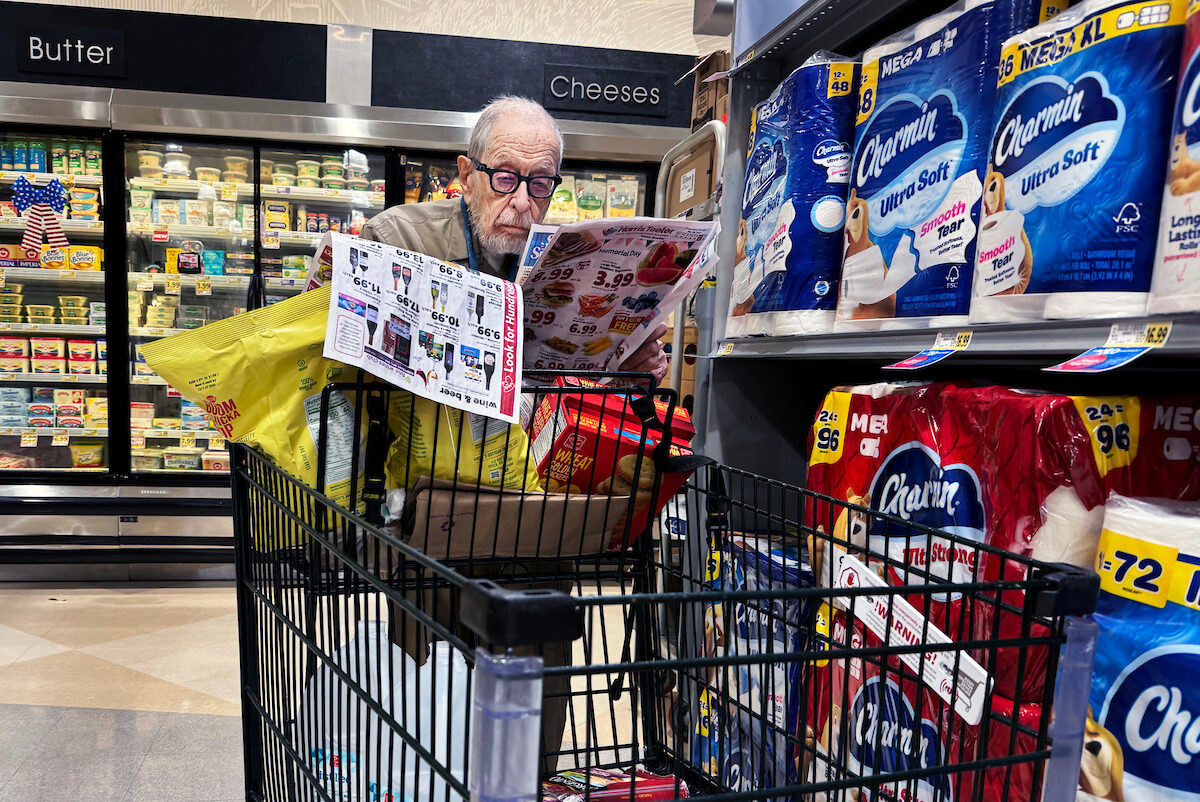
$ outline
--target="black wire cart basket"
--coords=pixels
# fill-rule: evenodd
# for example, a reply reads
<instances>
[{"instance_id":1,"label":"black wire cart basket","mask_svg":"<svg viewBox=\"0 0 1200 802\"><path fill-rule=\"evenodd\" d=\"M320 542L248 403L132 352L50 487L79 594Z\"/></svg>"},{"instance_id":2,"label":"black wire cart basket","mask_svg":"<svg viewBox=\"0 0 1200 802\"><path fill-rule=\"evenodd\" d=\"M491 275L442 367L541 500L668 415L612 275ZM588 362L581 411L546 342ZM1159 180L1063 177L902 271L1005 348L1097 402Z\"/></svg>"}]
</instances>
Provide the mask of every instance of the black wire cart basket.
<instances>
[{"instance_id":1,"label":"black wire cart basket","mask_svg":"<svg viewBox=\"0 0 1200 802\"><path fill-rule=\"evenodd\" d=\"M622 799L669 800L701 795L723 800L1074 800L1094 636L1090 620L1099 584L1090 572L1036 562L948 534L889 519L892 536L974 550L971 563L950 575L934 564L901 564L855 535L880 517L866 509L703 459L686 449L688 425L671 392L600 384L549 374L527 389L530 430L458 413L361 377L325 388L321 401L318 489L304 485L249 448L237 446L233 469L247 800L373 801ZM340 507L329 496L334 482L349 505Z\"/></svg>"}]
</instances>

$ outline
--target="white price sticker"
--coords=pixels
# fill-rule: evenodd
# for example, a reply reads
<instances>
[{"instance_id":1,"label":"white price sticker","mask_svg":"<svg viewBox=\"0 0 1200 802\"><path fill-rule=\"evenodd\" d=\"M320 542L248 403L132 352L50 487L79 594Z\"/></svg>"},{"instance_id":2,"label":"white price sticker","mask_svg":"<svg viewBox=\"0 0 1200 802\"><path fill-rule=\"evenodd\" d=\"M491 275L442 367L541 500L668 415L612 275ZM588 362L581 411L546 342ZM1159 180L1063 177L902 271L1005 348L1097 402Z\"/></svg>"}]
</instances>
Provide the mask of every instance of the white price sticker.
<instances>
[{"instance_id":1,"label":"white price sticker","mask_svg":"<svg viewBox=\"0 0 1200 802\"><path fill-rule=\"evenodd\" d=\"M199 296L210 296L212 293L212 279L207 276L198 276L195 281L195 293Z\"/></svg>"},{"instance_id":2,"label":"white price sticker","mask_svg":"<svg viewBox=\"0 0 1200 802\"><path fill-rule=\"evenodd\" d=\"M908 667L919 674L926 685L947 702L952 703L956 712L971 726L978 725L982 718L984 701L991 682L985 668L964 652L947 649L935 651L906 653L898 656ZM838 607L851 613L884 642L884 646L941 646L953 643L947 635L924 618L918 610L902 597L891 593L863 595L852 598L835 595L834 602ZM838 555L838 573L834 583L838 589L888 588L887 582L860 560L843 552Z\"/></svg>"},{"instance_id":3,"label":"white price sticker","mask_svg":"<svg viewBox=\"0 0 1200 802\"><path fill-rule=\"evenodd\" d=\"M153 291L154 287L154 280L152 275L148 275L144 276L139 276L136 283L136 290L145 292L146 291Z\"/></svg>"},{"instance_id":4,"label":"white price sticker","mask_svg":"<svg viewBox=\"0 0 1200 802\"><path fill-rule=\"evenodd\" d=\"M21 435L20 446L23 447L36 447L38 444L38 434L35 432L28 432Z\"/></svg>"},{"instance_id":5,"label":"white price sticker","mask_svg":"<svg viewBox=\"0 0 1200 802\"><path fill-rule=\"evenodd\" d=\"M181 295L181 279L177 276L170 276L168 275L165 280L165 293L171 295Z\"/></svg>"},{"instance_id":6,"label":"white price sticker","mask_svg":"<svg viewBox=\"0 0 1200 802\"><path fill-rule=\"evenodd\" d=\"M936 335L933 349L937 350L941 350L945 349L957 351L966 350L969 346L972 339L972 331L959 331L957 332L940 332Z\"/></svg>"},{"instance_id":7,"label":"white price sticker","mask_svg":"<svg viewBox=\"0 0 1200 802\"><path fill-rule=\"evenodd\" d=\"M51 446L66 446L69 442L69 434L64 431L59 432L55 432L52 437Z\"/></svg>"},{"instance_id":8,"label":"white price sticker","mask_svg":"<svg viewBox=\"0 0 1200 802\"><path fill-rule=\"evenodd\" d=\"M1171 332L1173 324L1169 321L1149 323L1116 323L1111 327L1106 346L1132 346L1157 348L1165 345Z\"/></svg>"},{"instance_id":9,"label":"white price sticker","mask_svg":"<svg viewBox=\"0 0 1200 802\"><path fill-rule=\"evenodd\" d=\"M716 356L726 356L734 352L734 343L726 342L719 346L716 352Z\"/></svg>"}]
</instances>

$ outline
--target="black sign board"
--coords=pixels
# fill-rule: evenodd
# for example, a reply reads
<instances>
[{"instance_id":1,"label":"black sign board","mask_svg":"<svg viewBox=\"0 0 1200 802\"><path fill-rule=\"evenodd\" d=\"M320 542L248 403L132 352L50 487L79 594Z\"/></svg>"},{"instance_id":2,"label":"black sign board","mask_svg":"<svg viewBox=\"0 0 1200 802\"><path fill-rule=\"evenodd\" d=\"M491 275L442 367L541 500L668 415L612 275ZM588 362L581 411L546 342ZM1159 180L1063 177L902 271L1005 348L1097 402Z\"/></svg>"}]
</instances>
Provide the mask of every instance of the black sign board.
<instances>
[{"instance_id":1,"label":"black sign board","mask_svg":"<svg viewBox=\"0 0 1200 802\"><path fill-rule=\"evenodd\" d=\"M545 64L542 104L548 109L578 111L626 116L631 115L666 117L668 104L667 89L672 83L668 77L660 73L578 65Z\"/></svg>"},{"instance_id":2,"label":"black sign board","mask_svg":"<svg viewBox=\"0 0 1200 802\"><path fill-rule=\"evenodd\" d=\"M21 72L112 77L126 77L126 53L124 32L91 28L46 26L20 30L16 41L17 70Z\"/></svg>"}]
</instances>

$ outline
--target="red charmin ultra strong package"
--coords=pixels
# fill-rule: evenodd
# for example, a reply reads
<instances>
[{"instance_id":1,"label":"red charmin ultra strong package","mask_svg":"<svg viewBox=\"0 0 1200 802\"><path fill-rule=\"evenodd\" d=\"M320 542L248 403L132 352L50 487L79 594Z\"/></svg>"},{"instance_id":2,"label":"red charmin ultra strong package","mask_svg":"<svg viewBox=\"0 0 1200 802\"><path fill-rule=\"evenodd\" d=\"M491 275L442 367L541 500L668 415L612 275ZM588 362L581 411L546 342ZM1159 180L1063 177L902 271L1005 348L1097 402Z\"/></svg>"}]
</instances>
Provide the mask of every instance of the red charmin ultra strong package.
<instances>
[{"instance_id":1,"label":"red charmin ultra strong package","mask_svg":"<svg viewBox=\"0 0 1200 802\"><path fill-rule=\"evenodd\" d=\"M924 574L937 581L972 582L1025 578L1024 565L970 547L974 541L1023 555L1032 555L1047 523L1046 508L1079 511L1056 521L1058 539L1092 525L1086 511L1102 506L1105 492L1092 456L1091 439L1071 400L1065 396L947 383L875 385L836 389L827 395L811 430L807 488L890 517L872 517L828 502L815 504L811 519L819 529L849 543L849 551L870 563L892 584L923 585ZM903 671L881 671L879 661L864 661L856 690L844 697L848 711L817 703L809 726L816 739L836 715L853 715L848 735L849 765L927 767L973 759L980 727L966 725L946 704L934 702L915 680L896 684ZM1026 638L1045 633L1018 613L999 612L994 592L911 594L906 599L954 640ZM1046 649L1009 647L976 653L975 658L989 671L996 693L1025 702L1045 700ZM873 728L904 734L889 753L877 754L868 739ZM817 669L814 687L826 688L846 665ZM941 799L934 781L918 785L916 799ZM952 534L956 540L911 530L910 523ZM1023 594L1006 591L1002 601L1022 609ZM819 583L832 584L831 568L816 571ZM845 632L847 624L834 613L833 630ZM869 558L867 551L888 557L889 565ZM963 774L958 783L974 784L979 778Z\"/></svg>"}]
</instances>

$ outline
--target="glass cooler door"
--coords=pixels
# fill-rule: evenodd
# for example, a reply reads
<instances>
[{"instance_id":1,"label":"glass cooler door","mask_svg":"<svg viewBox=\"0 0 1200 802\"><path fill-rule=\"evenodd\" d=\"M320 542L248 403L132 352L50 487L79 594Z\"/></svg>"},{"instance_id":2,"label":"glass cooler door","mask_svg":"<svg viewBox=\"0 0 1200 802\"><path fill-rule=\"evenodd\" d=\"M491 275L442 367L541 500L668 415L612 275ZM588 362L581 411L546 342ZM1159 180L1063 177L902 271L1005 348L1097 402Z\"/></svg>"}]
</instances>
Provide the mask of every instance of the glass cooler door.
<instances>
[{"instance_id":1,"label":"glass cooler door","mask_svg":"<svg viewBox=\"0 0 1200 802\"><path fill-rule=\"evenodd\" d=\"M263 211L261 236L265 302L269 304L289 297L302 289L309 257L322 236L331 231L358 235L365 222L385 207L385 158L382 152L330 147L286 147L262 146L260 161L261 192Z\"/></svg>"},{"instance_id":2,"label":"glass cooler door","mask_svg":"<svg viewBox=\"0 0 1200 802\"><path fill-rule=\"evenodd\" d=\"M462 193L458 183L458 169L455 157L427 157L407 154L400 156L404 178L404 188L403 203L408 204L457 197Z\"/></svg>"},{"instance_id":3,"label":"glass cooler door","mask_svg":"<svg viewBox=\"0 0 1200 802\"><path fill-rule=\"evenodd\" d=\"M0 131L0 470L30 470L60 472L104 472L108 463L108 432L102 208L102 162L100 138L61 131L8 129Z\"/></svg>"},{"instance_id":4,"label":"glass cooler door","mask_svg":"<svg viewBox=\"0 0 1200 802\"><path fill-rule=\"evenodd\" d=\"M128 306L131 350L127 369L130 377L132 469L134 473L198 474L228 471L228 454L223 437L209 422L203 409L185 400L146 364L140 350L144 343L246 311L250 283L255 271L254 239L255 234L254 189L249 177L254 156L252 145L156 139L127 141L125 165L129 200L127 223Z\"/></svg>"}]
</instances>

